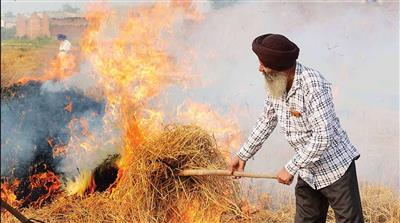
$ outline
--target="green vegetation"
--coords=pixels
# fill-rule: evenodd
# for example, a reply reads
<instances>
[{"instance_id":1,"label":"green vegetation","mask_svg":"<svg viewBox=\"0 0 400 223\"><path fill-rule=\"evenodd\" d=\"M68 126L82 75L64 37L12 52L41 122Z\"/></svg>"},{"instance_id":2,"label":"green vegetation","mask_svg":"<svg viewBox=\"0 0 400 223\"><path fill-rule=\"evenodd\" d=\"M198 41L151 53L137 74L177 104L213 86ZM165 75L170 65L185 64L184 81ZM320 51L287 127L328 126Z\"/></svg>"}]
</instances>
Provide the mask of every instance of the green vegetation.
<instances>
[{"instance_id":1,"label":"green vegetation","mask_svg":"<svg viewBox=\"0 0 400 223\"><path fill-rule=\"evenodd\" d=\"M72 6L68 4L64 4L62 7L62 10L66 12L75 13L77 13L80 9L77 7L72 7Z\"/></svg>"},{"instance_id":2,"label":"green vegetation","mask_svg":"<svg viewBox=\"0 0 400 223\"><path fill-rule=\"evenodd\" d=\"M57 43L57 40L47 37L39 37L35 39L20 38L4 39L4 41L2 37L1 46L3 50L3 47L9 47L28 48L40 48L47 45L53 45Z\"/></svg>"},{"instance_id":3,"label":"green vegetation","mask_svg":"<svg viewBox=\"0 0 400 223\"><path fill-rule=\"evenodd\" d=\"M1 87L6 86L13 83L22 78L27 77L36 77L42 75L44 70L49 64L51 60L58 53L58 44L56 41L49 38L39 38L34 40L24 39L17 39L1 40Z\"/></svg>"},{"instance_id":4,"label":"green vegetation","mask_svg":"<svg viewBox=\"0 0 400 223\"><path fill-rule=\"evenodd\" d=\"M10 28L6 28L2 27L1 30L1 39L2 41L8 39L14 38L16 33L16 28L14 27Z\"/></svg>"}]
</instances>

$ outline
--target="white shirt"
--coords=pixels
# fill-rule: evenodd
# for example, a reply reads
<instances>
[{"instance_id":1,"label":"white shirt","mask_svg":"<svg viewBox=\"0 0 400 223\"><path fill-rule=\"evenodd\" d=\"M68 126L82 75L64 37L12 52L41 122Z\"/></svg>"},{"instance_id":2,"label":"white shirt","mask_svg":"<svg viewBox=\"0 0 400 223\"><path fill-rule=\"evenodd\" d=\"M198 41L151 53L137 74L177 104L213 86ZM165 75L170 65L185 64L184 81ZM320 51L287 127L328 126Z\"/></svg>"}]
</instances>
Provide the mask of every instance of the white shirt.
<instances>
[{"instance_id":1,"label":"white shirt","mask_svg":"<svg viewBox=\"0 0 400 223\"><path fill-rule=\"evenodd\" d=\"M258 120L252 132L237 154L241 159L245 161L252 157L262 146L263 142L267 139L278 123L290 145L294 148L295 154L291 160L285 165L286 170L293 176L298 172L300 177L312 187L318 189L328 186L343 176L353 160L360 156L357 150L351 143L345 131L341 128L339 120L336 116L331 91L331 84L317 71L297 63L294 80L291 88L288 93L277 99L272 97L268 93L264 103L264 111L262 115Z\"/></svg>"},{"instance_id":2,"label":"white shirt","mask_svg":"<svg viewBox=\"0 0 400 223\"><path fill-rule=\"evenodd\" d=\"M69 50L70 52L72 46L70 42L67 40L63 40L60 45L59 48L59 50L60 52L69 53Z\"/></svg>"}]
</instances>

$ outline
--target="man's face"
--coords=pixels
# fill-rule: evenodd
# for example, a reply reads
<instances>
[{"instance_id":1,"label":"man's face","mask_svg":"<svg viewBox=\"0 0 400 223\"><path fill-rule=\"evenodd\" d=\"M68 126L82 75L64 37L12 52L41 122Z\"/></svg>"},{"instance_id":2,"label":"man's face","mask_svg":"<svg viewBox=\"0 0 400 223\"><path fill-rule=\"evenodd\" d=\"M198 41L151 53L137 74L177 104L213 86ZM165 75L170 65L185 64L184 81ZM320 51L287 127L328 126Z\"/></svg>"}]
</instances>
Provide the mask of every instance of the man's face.
<instances>
[{"instance_id":1,"label":"man's face","mask_svg":"<svg viewBox=\"0 0 400 223\"><path fill-rule=\"evenodd\" d=\"M267 87L269 92L271 96L275 98L279 98L284 95L284 94L286 90L288 76L285 72L277 71L270 68L266 67L260 62L259 70L264 76Z\"/></svg>"},{"instance_id":2,"label":"man's face","mask_svg":"<svg viewBox=\"0 0 400 223\"><path fill-rule=\"evenodd\" d=\"M264 75L268 74L273 73L273 70L264 66L260 61L259 67L259 71Z\"/></svg>"}]
</instances>

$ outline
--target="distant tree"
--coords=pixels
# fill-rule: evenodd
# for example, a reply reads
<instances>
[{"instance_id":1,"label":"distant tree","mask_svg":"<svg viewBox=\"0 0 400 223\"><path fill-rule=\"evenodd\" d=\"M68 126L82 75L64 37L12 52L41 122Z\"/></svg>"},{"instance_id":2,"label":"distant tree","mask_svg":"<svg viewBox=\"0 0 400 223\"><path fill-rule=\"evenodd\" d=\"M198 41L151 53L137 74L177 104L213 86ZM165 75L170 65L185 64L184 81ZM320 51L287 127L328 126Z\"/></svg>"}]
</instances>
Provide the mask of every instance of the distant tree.
<instances>
[{"instance_id":1,"label":"distant tree","mask_svg":"<svg viewBox=\"0 0 400 223\"><path fill-rule=\"evenodd\" d=\"M226 0L222 1L218 0L211 0L211 6L216 9L218 9L234 5L236 3L240 1L238 0Z\"/></svg>"},{"instance_id":2,"label":"distant tree","mask_svg":"<svg viewBox=\"0 0 400 223\"><path fill-rule=\"evenodd\" d=\"M6 17L15 17L13 13L11 11L7 11L4 15Z\"/></svg>"},{"instance_id":3,"label":"distant tree","mask_svg":"<svg viewBox=\"0 0 400 223\"><path fill-rule=\"evenodd\" d=\"M75 8L68 4L64 4L62 7L62 10L66 12L68 12L75 13L79 11L79 8L77 7Z\"/></svg>"},{"instance_id":4,"label":"distant tree","mask_svg":"<svg viewBox=\"0 0 400 223\"><path fill-rule=\"evenodd\" d=\"M4 40L11 39L15 38L16 30L16 28L14 27L10 28L6 28L2 27L1 30L1 38L2 42Z\"/></svg>"}]
</instances>

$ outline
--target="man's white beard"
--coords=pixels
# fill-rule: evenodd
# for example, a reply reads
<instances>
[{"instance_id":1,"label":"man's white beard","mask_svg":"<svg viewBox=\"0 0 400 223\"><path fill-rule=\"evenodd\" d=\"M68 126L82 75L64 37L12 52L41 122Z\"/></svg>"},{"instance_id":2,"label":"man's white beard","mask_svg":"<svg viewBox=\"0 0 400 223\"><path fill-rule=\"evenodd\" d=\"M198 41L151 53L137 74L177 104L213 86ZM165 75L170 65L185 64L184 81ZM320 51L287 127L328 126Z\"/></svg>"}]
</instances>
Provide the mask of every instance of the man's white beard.
<instances>
[{"instance_id":1,"label":"man's white beard","mask_svg":"<svg viewBox=\"0 0 400 223\"><path fill-rule=\"evenodd\" d=\"M287 74L283 72L276 72L278 73L274 73L272 76L268 74L264 75L265 79L266 85L271 96L275 98L279 98L284 95L287 85Z\"/></svg>"}]
</instances>

